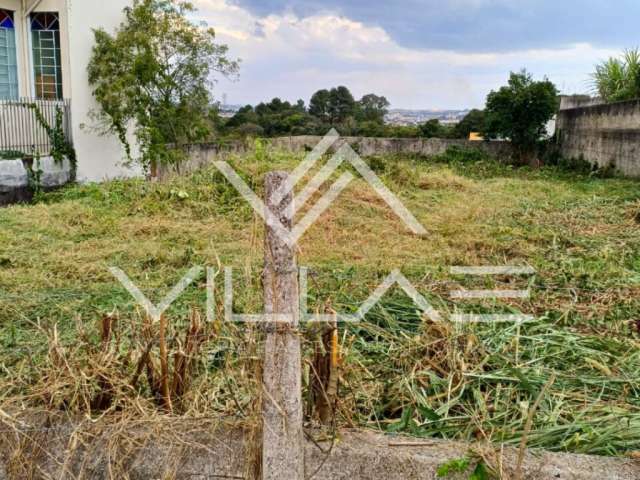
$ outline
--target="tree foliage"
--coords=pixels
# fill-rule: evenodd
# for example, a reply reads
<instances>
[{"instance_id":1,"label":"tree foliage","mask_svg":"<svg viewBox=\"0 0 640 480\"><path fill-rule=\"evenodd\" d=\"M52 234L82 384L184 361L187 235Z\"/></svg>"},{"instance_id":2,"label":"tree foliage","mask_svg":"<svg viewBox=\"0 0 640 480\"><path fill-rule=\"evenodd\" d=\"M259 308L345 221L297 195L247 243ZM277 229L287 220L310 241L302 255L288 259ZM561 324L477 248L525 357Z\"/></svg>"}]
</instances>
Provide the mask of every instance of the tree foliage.
<instances>
[{"instance_id":1,"label":"tree foliage","mask_svg":"<svg viewBox=\"0 0 640 480\"><path fill-rule=\"evenodd\" d=\"M356 115L358 120L364 122L374 122L383 125L385 116L387 115L390 104L386 97L376 95L372 93L363 96L357 103L357 111Z\"/></svg>"},{"instance_id":2,"label":"tree foliage","mask_svg":"<svg viewBox=\"0 0 640 480\"><path fill-rule=\"evenodd\" d=\"M500 137L510 139L519 156L521 161L532 159L539 141L546 132L546 124L552 119L558 108L558 92L554 84L546 79L542 81L534 81L530 74L524 70L518 73L511 73L508 85L490 93L487 98L485 114L486 118L485 135L490 138Z\"/></svg>"},{"instance_id":3,"label":"tree foliage","mask_svg":"<svg viewBox=\"0 0 640 480\"><path fill-rule=\"evenodd\" d=\"M597 65L593 78L596 90L601 97L607 101L611 102L628 100L640 98L640 49L633 49L625 51L621 58L611 58Z\"/></svg>"},{"instance_id":4,"label":"tree foliage","mask_svg":"<svg viewBox=\"0 0 640 480\"><path fill-rule=\"evenodd\" d=\"M468 139L471 132L483 133L485 130L485 114L483 110L473 109L454 127L453 135L457 138Z\"/></svg>"},{"instance_id":5,"label":"tree foliage","mask_svg":"<svg viewBox=\"0 0 640 480\"><path fill-rule=\"evenodd\" d=\"M446 127L440 123L439 119L431 119L418 126L420 132L420 136L427 138L441 138L449 136L449 133Z\"/></svg>"},{"instance_id":6,"label":"tree foliage","mask_svg":"<svg viewBox=\"0 0 640 480\"><path fill-rule=\"evenodd\" d=\"M385 97L369 93L357 102L348 88L343 86L330 89L321 89L312 95L307 109L303 100L299 100L294 104L275 98L267 103L261 103L254 107L248 105L242 108L226 122L227 134L242 134L246 132L255 132L256 128L239 128L245 124L258 125L265 136L313 134L324 134L332 127L337 127L344 135L360 135L383 136L385 132L384 118L388 111L389 103Z\"/></svg>"},{"instance_id":7,"label":"tree foliage","mask_svg":"<svg viewBox=\"0 0 640 480\"><path fill-rule=\"evenodd\" d=\"M330 122L329 104L329 100L330 96L329 90L325 89L321 89L313 94L310 100L309 105L309 113L317 118L323 122Z\"/></svg>"},{"instance_id":8,"label":"tree foliage","mask_svg":"<svg viewBox=\"0 0 640 480\"><path fill-rule=\"evenodd\" d=\"M238 71L238 62L228 59L228 46L215 43L214 29L197 27L186 18L194 9L190 3L179 0L134 0L133 5L124 9L125 19L113 35L102 29L94 30L95 41L88 69L89 81L101 110L98 114L108 132L116 134L125 147L128 157L132 161L132 152L127 139L127 132L132 126L140 151L140 157L136 159L146 168L155 162L176 162L180 157L179 149L169 148L205 139L211 133L210 108L211 102L212 74L232 75Z\"/></svg>"},{"instance_id":9,"label":"tree foliage","mask_svg":"<svg viewBox=\"0 0 640 480\"><path fill-rule=\"evenodd\" d=\"M355 116L355 112L356 102L352 94L348 88L344 86L340 86L336 88L332 88L329 92L327 107L330 122L333 124L339 124L344 123Z\"/></svg>"},{"instance_id":10,"label":"tree foliage","mask_svg":"<svg viewBox=\"0 0 640 480\"><path fill-rule=\"evenodd\" d=\"M259 131L261 135L270 136L303 134L314 128L317 120L308 113L303 100L298 100L294 105L287 101L283 101L279 98L274 98L270 102L258 104L255 108L250 105L243 107L232 117L226 122L226 128L242 136L253 135ZM259 126L259 130L254 127Z\"/></svg>"},{"instance_id":11,"label":"tree foliage","mask_svg":"<svg viewBox=\"0 0 640 480\"><path fill-rule=\"evenodd\" d=\"M231 118L227 121L222 129L224 134L231 136L263 135L269 137L281 135L324 135L332 127L337 128L342 135L380 137L432 137L449 138L457 136L454 127L442 124L437 120L432 120L420 125L401 126L385 124L385 120L390 104L386 97L370 93L365 95L359 100L355 100L353 95L347 87L341 86L335 88L318 90L311 97L307 109L302 99L293 104L276 98L267 103L261 103L254 107L248 105L243 107Z\"/></svg>"}]
</instances>

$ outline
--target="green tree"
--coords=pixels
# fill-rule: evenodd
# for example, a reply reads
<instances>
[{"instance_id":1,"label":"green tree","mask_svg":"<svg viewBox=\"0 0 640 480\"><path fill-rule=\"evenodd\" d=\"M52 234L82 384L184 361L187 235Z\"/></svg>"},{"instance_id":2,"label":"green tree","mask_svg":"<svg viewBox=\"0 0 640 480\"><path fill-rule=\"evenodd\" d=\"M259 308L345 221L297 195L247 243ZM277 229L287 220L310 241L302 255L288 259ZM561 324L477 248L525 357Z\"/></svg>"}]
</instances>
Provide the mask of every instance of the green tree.
<instances>
[{"instance_id":1,"label":"green tree","mask_svg":"<svg viewBox=\"0 0 640 480\"><path fill-rule=\"evenodd\" d=\"M309 104L309 113L317 118L322 122L330 123L329 105L330 93L327 89L323 89L314 93L311 98Z\"/></svg>"},{"instance_id":2,"label":"green tree","mask_svg":"<svg viewBox=\"0 0 640 480\"><path fill-rule=\"evenodd\" d=\"M510 140L517 153L520 162L536 163L535 153L538 143L545 132L546 125L556 112L558 107L558 92L554 84L546 79L542 81L534 81L530 74L523 70L518 73L511 73L508 85L490 93L487 98L485 114L486 118L486 126L485 135L490 138L502 137Z\"/></svg>"},{"instance_id":3,"label":"green tree","mask_svg":"<svg viewBox=\"0 0 640 480\"><path fill-rule=\"evenodd\" d=\"M388 125L385 129L384 136L395 138L414 138L420 136L420 132L418 127L411 125Z\"/></svg>"},{"instance_id":4,"label":"green tree","mask_svg":"<svg viewBox=\"0 0 640 480\"><path fill-rule=\"evenodd\" d=\"M236 128L235 131L240 137L262 137L264 134L264 129L259 125L252 123L248 122L244 123Z\"/></svg>"},{"instance_id":5,"label":"green tree","mask_svg":"<svg viewBox=\"0 0 640 480\"><path fill-rule=\"evenodd\" d=\"M427 138L443 138L447 136L447 132L446 128L442 125L438 119L432 119L418 126L420 132L420 136Z\"/></svg>"},{"instance_id":6,"label":"green tree","mask_svg":"<svg viewBox=\"0 0 640 480\"><path fill-rule=\"evenodd\" d=\"M345 123L350 117L354 117L356 104L355 99L347 87L343 86L339 86L339 87L331 89L329 93L328 108L329 117L332 124L338 124Z\"/></svg>"},{"instance_id":7,"label":"green tree","mask_svg":"<svg viewBox=\"0 0 640 480\"><path fill-rule=\"evenodd\" d=\"M471 132L476 132L483 133L485 128L485 115L483 110L476 109L472 109L459 123L455 125L453 132L454 137L468 139Z\"/></svg>"},{"instance_id":8,"label":"green tree","mask_svg":"<svg viewBox=\"0 0 640 480\"><path fill-rule=\"evenodd\" d=\"M358 122L357 126L354 133L360 136L371 137L383 137L387 135L388 130L386 126L382 123L376 120L369 120L367 121L362 121Z\"/></svg>"},{"instance_id":9,"label":"green tree","mask_svg":"<svg viewBox=\"0 0 640 480\"><path fill-rule=\"evenodd\" d=\"M360 99L357 103L357 120L361 122L376 122L380 124L384 124L384 118L388 111L390 104L388 100L384 96L380 96L373 94L367 94Z\"/></svg>"},{"instance_id":10,"label":"green tree","mask_svg":"<svg viewBox=\"0 0 640 480\"><path fill-rule=\"evenodd\" d=\"M247 123L254 124L258 124L258 116L254 109L251 105L247 105L242 107L230 118L225 122L225 127L229 129L233 129Z\"/></svg>"},{"instance_id":11,"label":"green tree","mask_svg":"<svg viewBox=\"0 0 640 480\"><path fill-rule=\"evenodd\" d=\"M131 150L127 140L127 129L132 125L140 150L140 158L136 159L147 169L156 162L176 162L183 157L178 148L184 144L203 140L209 136L212 124L209 120L212 101L210 93L212 86L211 76L215 72L225 75L235 74L238 70L238 62L229 59L227 46L216 43L214 29L196 27L186 18L194 9L190 3L179 0L134 0L133 5L124 9L125 20L112 35L102 29L94 30L95 41L88 69L89 81L101 110L98 114L108 132L117 134L131 161Z\"/></svg>"},{"instance_id":12,"label":"green tree","mask_svg":"<svg viewBox=\"0 0 640 480\"><path fill-rule=\"evenodd\" d=\"M268 137L290 134L304 133L311 122L312 118L307 112L303 101L299 100L294 104L284 101L279 98L275 98L267 103L260 103L254 108L248 105L236 113L227 123L227 127L234 128L246 123L256 124L261 126L263 134Z\"/></svg>"},{"instance_id":13,"label":"green tree","mask_svg":"<svg viewBox=\"0 0 640 480\"><path fill-rule=\"evenodd\" d=\"M596 66L596 70L593 76L595 87L601 97L607 101L611 102L628 100L640 98L640 49L626 50L620 59L612 57Z\"/></svg>"}]
</instances>

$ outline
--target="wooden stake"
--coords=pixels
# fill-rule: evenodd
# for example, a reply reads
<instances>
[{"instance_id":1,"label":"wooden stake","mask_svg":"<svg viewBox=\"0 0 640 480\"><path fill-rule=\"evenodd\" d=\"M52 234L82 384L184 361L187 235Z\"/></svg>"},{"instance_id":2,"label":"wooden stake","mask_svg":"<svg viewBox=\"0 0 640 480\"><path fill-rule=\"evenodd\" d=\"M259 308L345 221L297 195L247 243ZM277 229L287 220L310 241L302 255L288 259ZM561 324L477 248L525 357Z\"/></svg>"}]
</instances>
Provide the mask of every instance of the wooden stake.
<instances>
[{"instance_id":1,"label":"wooden stake","mask_svg":"<svg viewBox=\"0 0 640 480\"><path fill-rule=\"evenodd\" d=\"M161 386L164 405L167 410L171 412L172 410L172 405L169 386L169 379L168 354L166 340L167 321L164 314L160 316L159 344L160 352L161 376Z\"/></svg>"},{"instance_id":2,"label":"wooden stake","mask_svg":"<svg viewBox=\"0 0 640 480\"><path fill-rule=\"evenodd\" d=\"M339 369L339 348L337 324L334 316L334 321L323 325L315 343L315 351L311 376L311 391L315 417L324 425L332 425L334 420L337 397Z\"/></svg>"},{"instance_id":3,"label":"wooden stake","mask_svg":"<svg viewBox=\"0 0 640 480\"><path fill-rule=\"evenodd\" d=\"M264 360L262 413L263 417L262 473L263 480L304 480L303 420L301 390L301 348L298 334L299 316L298 282L295 249L284 242L267 223L265 235L265 261L263 277L265 309L266 314L287 314L287 322L267 323ZM293 195L289 192L278 205L272 199L287 179L287 172L270 172L265 178L265 204L287 231L291 231L293 220Z\"/></svg>"}]
</instances>

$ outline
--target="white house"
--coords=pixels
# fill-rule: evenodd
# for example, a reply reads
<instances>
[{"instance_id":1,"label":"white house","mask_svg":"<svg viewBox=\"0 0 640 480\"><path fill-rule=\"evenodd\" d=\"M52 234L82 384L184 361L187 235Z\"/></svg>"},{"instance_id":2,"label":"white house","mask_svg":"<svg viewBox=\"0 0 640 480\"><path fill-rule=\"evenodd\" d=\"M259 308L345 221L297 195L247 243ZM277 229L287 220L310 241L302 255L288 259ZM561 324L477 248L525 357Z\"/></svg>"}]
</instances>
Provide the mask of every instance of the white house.
<instances>
[{"instance_id":1,"label":"white house","mask_svg":"<svg viewBox=\"0 0 640 480\"><path fill-rule=\"evenodd\" d=\"M102 136L96 130L95 122L89 114L97 108L88 83L87 68L94 40L93 29L101 27L111 32L123 21L123 7L130 4L131 0L0 0L0 110L14 108L22 98L40 100L45 105L56 104L67 105L69 134L72 139L78 158L77 178L81 181L97 181L120 176L127 176L138 173L122 166L124 151L116 138ZM14 138L28 126L20 125L22 119L6 112L0 112L0 144L9 137Z\"/></svg>"}]
</instances>

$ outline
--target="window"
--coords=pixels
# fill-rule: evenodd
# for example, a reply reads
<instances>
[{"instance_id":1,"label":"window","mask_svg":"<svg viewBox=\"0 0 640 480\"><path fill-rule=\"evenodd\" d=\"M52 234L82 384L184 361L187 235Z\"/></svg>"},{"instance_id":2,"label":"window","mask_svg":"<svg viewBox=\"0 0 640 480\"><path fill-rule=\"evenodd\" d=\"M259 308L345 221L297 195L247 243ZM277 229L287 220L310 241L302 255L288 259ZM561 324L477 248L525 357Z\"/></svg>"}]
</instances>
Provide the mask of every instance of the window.
<instances>
[{"instance_id":1,"label":"window","mask_svg":"<svg viewBox=\"0 0 640 480\"><path fill-rule=\"evenodd\" d=\"M15 32L12 12L0 9L0 99L18 99L18 93L17 66L16 53Z\"/></svg>"},{"instance_id":2,"label":"window","mask_svg":"<svg viewBox=\"0 0 640 480\"><path fill-rule=\"evenodd\" d=\"M43 99L62 99L62 73L60 43L60 31L58 14L49 12L38 12L31 15L32 48L33 54L34 80L36 98Z\"/></svg>"}]
</instances>

